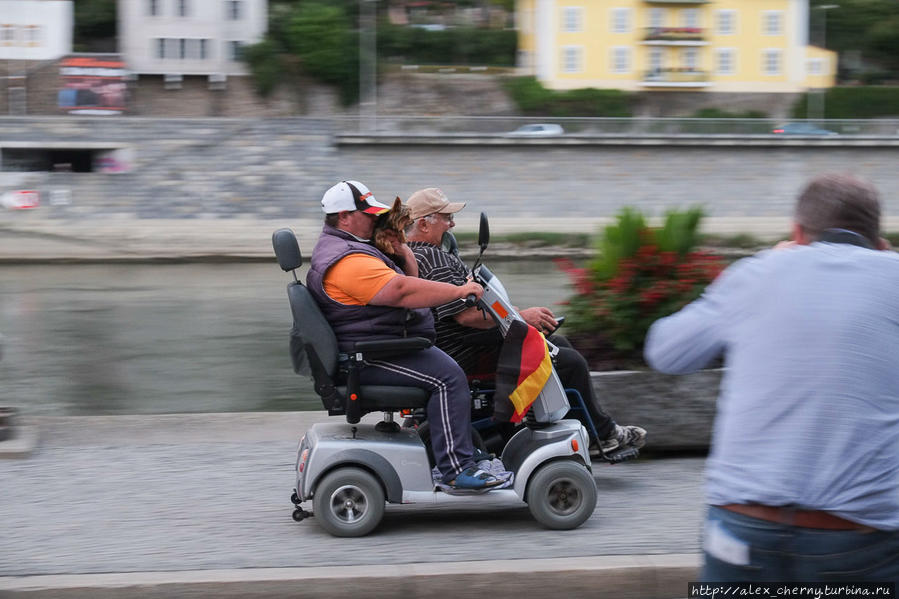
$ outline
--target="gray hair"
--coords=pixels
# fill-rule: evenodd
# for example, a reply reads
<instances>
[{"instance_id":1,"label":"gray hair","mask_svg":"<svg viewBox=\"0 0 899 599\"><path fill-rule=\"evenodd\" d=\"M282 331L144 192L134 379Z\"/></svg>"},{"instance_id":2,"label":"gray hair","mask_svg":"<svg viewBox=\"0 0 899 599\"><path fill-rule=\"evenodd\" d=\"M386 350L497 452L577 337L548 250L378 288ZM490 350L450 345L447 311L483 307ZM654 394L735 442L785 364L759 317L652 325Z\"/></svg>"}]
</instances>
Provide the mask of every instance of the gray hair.
<instances>
[{"instance_id":1,"label":"gray hair","mask_svg":"<svg viewBox=\"0 0 899 599\"><path fill-rule=\"evenodd\" d=\"M800 195L795 208L794 219L805 234L813 240L819 239L823 232L828 229L845 229L860 234L876 246L879 240L881 207L877 190L871 184L847 174L825 174L812 179Z\"/></svg>"}]
</instances>

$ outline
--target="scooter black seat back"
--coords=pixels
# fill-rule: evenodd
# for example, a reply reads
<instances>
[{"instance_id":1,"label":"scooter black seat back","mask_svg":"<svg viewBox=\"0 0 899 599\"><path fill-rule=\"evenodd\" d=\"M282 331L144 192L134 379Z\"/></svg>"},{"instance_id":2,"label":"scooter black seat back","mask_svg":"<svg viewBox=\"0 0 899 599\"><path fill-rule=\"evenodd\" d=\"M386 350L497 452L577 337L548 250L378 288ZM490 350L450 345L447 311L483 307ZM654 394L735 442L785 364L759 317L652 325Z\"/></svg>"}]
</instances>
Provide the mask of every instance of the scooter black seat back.
<instances>
[{"instance_id":1,"label":"scooter black seat back","mask_svg":"<svg viewBox=\"0 0 899 599\"><path fill-rule=\"evenodd\" d=\"M355 424L364 413L425 407L428 399L428 393L415 387L401 386L360 385L354 381L353 372L362 367L361 363L347 357L342 360L334 333L308 289L298 280L296 272L303 262L295 234L289 229L278 229L272 236L273 249L282 270L292 273L294 279L286 287L293 320L290 336L290 353L294 371L312 377L315 391L321 398L324 408L332 415L346 415L348 421ZM402 343L366 342L358 344L365 355L383 355L390 352L399 353L418 350L431 344L425 339L410 338L398 340Z\"/></svg>"}]
</instances>

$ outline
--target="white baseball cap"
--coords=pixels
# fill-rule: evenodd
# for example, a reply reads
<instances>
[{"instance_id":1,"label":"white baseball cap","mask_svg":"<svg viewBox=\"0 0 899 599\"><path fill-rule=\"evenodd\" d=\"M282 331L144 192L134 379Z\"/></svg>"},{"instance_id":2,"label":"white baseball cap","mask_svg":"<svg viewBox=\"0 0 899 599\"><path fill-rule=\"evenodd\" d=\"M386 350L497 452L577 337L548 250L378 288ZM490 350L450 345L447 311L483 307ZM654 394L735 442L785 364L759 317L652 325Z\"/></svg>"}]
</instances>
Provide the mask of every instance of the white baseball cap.
<instances>
[{"instance_id":1,"label":"white baseball cap","mask_svg":"<svg viewBox=\"0 0 899 599\"><path fill-rule=\"evenodd\" d=\"M333 214L343 211L355 211L360 210L368 214L379 215L389 211L389 207L377 201L369 189L360 182L350 180L342 181L328 189L324 194L321 201L323 210L326 214Z\"/></svg>"}]
</instances>

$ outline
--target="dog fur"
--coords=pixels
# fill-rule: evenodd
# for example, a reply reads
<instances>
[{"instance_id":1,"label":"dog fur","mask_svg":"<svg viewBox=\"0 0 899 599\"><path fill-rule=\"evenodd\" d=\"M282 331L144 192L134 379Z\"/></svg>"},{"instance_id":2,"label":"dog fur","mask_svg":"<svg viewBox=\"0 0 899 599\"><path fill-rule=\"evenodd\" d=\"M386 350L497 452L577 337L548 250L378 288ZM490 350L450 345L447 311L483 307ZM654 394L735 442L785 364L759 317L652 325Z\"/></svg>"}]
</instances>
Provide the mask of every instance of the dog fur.
<instances>
[{"instance_id":1,"label":"dog fur","mask_svg":"<svg viewBox=\"0 0 899 599\"><path fill-rule=\"evenodd\" d=\"M399 196L397 196L389 212L379 216L375 226L373 238L374 245L381 251L388 255L393 255L394 251L391 241L391 235L387 232L392 232L396 234L401 243L405 243L406 239L404 230L412 221L408 207L404 206Z\"/></svg>"}]
</instances>

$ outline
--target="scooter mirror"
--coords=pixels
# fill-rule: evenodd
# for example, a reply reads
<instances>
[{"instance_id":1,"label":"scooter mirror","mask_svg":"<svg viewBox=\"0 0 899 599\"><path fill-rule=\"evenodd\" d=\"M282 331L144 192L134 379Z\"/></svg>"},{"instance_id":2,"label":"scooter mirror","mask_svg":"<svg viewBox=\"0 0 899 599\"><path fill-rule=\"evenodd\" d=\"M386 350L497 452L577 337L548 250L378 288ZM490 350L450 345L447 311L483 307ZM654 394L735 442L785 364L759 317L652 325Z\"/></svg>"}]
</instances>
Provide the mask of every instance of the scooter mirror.
<instances>
[{"instance_id":1,"label":"scooter mirror","mask_svg":"<svg viewBox=\"0 0 899 599\"><path fill-rule=\"evenodd\" d=\"M446 231L443 235L441 239L441 249L446 252L456 256L460 255L459 254L458 244L454 235L450 231Z\"/></svg>"},{"instance_id":2,"label":"scooter mirror","mask_svg":"<svg viewBox=\"0 0 899 599\"><path fill-rule=\"evenodd\" d=\"M481 252L485 250L489 243L490 234L489 231L489 222L486 213L482 212L480 214L480 220L478 242Z\"/></svg>"}]
</instances>

